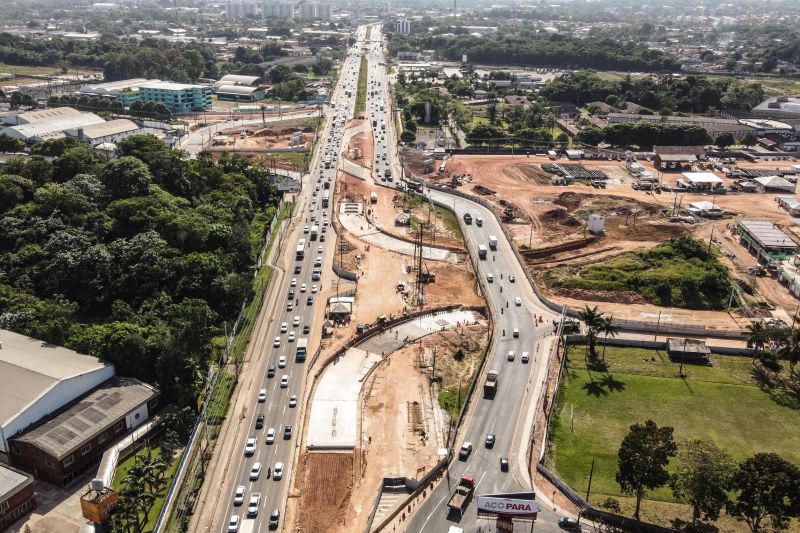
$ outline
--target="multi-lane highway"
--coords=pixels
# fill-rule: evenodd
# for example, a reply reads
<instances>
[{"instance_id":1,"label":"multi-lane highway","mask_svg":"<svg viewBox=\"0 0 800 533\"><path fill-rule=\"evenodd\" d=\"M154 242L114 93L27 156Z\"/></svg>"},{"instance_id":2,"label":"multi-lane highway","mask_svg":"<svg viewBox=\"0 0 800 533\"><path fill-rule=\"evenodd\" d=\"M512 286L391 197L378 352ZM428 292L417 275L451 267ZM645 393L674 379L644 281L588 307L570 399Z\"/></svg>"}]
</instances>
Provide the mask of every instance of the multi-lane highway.
<instances>
[{"instance_id":1,"label":"multi-lane highway","mask_svg":"<svg viewBox=\"0 0 800 533\"><path fill-rule=\"evenodd\" d=\"M499 386L494 398L482 398L482 374L472 408L465 420L466 428L459 433L458 448L465 442L471 443L472 451L464 461L456 460L450 466L445 480L438 485L407 527L412 532L445 531L456 522L468 532L483 524L477 517L475 503L470 505L463 516L454 516L448 513L447 500L462 474L472 474L477 481L476 494L503 492L531 491L532 487L525 457L533 415L546 378L547 359L551 345L554 314L538 300L498 221L489 210L478 204L445 192L426 190L425 195L454 210L461 221L468 212L474 221L470 224L462 223L465 239L472 256L478 258L478 246L487 247L486 259L477 260L477 273L494 318L494 343L485 368L499 372ZM391 102L379 31L375 26L367 55L369 63L367 118L373 126L375 155L373 177L383 185L404 187L399 180L400 162L397 155ZM537 529L557 531L557 516L551 511L542 509L537 521ZM508 471L501 471L501 458L509 461ZM493 435L493 444L486 445L488 435ZM496 238L497 246L489 246Z\"/></svg>"},{"instance_id":2,"label":"multi-lane highway","mask_svg":"<svg viewBox=\"0 0 800 533\"><path fill-rule=\"evenodd\" d=\"M218 511L214 513L214 531L259 532L282 527L289 484L292 478L298 438L298 422L302 404L308 364L298 353L307 342L307 357L311 357L318 342L324 300L318 293L330 283L330 267L335 239L330 223L337 164L342 149L341 140L347 120L352 116L357 87L360 55L357 51L366 32L361 27L356 34L358 42L341 66L339 81L333 95L331 108L326 110L327 122L298 202L298 228L286 241L287 262L285 273L275 279L281 281L277 306L273 313L269 313L271 334L251 360L258 385L242 414L243 419L224 480L219 490Z\"/></svg>"}]
</instances>

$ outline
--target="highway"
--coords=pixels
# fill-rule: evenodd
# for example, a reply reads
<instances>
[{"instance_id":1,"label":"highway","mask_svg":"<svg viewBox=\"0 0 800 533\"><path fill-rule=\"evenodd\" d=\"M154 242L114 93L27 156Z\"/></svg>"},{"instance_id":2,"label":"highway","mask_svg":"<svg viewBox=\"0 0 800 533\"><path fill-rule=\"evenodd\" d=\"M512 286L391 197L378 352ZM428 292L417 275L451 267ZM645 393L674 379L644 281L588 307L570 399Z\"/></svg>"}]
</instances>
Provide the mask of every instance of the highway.
<instances>
[{"instance_id":1,"label":"highway","mask_svg":"<svg viewBox=\"0 0 800 533\"><path fill-rule=\"evenodd\" d=\"M232 415L243 417L223 483L219 488L217 507L210 531L228 532L231 520L238 521L238 531L250 533L270 530L270 515L275 509L281 514L278 527L282 529L288 489L293 477L294 463L299 442L298 428L304 395L308 361L302 362L295 360L300 339L307 339L309 359L318 343L325 300L317 295L318 287L331 284L331 266L335 237L329 224L335 186L336 168L342 148L341 140L346 122L352 115L355 100L360 58L355 46L341 67L339 80L333 95L334 108L326 109L327 123L319 141L310 171L298 200L297 230L286 239L286 271L281 275L276 268L274 282L282 284L269 327L271 332L251 361L256 383L249 390L242 386L242 393L251 393L252 397L243 412ZM261 494L256 516L247 518L249 501L254 494ZM243 487L242 503L238 505L233 501L237 487ZM297 253L298 239L306 239L302 259ZM251 453L245 451L247 440L256 439ZM326 193L331 196L328 208L322 206L322 198ZM275 430L274 442L266 443L269 429ZM283 472L280 480L275 477L276 467L281 463ZM316 224L319 228L317 240L312 239L312 229ZM359 28L356 39L362 40L366 29ZM262 415L264 427L256 428L257 418ZM258 476L251 473L257 464L262 465ZM314 279L314 268L319 269L320 280ZM264 401L259 400L259 390L267 394ZM297 406L289 405L292 397L297 398ZM273 367L275 376L270 377L267 370ZM288 427L292 428L291 436L284 434ZM325 181L330 183L330 189L323 188Z\"/></svg>"},{"instance_id":2,"label":"highway","mask_svg":"<svg viewBox=\"0 0 800 533\"><path fill-rule=\"evenodd\" d=\"M469 532L493 525L493 521L478 518L474 499L462 516L448 516L447 500L462 474L472 474L477 481L476 494L533 490L525 458L533 415L546 379L549 352L553 341L553 320L558 317L538 300L498 221L489 210L475 203L447 193L428 189L424 192L429 198L453 209L460 220L468 248L477 262L476 272L494 319L494 344L476 389L472 407L465 420L466 427L460 432L456 447L465 442L472 443L472 452L465 461L453 460L444 481L439 484L405 527L411 532L445 532L455 523ZM373 126L375 147L374 179L382 185L403 188L391 102L379 28L375 25L368 55L369 67L367 118ZM536 521L536 530L558 531L558 515L544 506ZM499 374L499 385L495 398L484 398L482 394L483 379L487 370L496 370ZM478 260L478 245L484 245L488 250L486 260ZM508 472L500 471L500 458L506 458L510 463ZM495 434L495 444L490 448L484 444L489 433ZM474 223L468 225L463 222L465 213L471 214ZM489 247L490 236L497 237L496 250ZM521 362L525 353L529 356L527 363ZM534 315L543 319L534 323ZM477 225L477 218L482 218L482 225ZM509 352L513 352L513 361L509 360Z\"/></svg>"}]
</instances>

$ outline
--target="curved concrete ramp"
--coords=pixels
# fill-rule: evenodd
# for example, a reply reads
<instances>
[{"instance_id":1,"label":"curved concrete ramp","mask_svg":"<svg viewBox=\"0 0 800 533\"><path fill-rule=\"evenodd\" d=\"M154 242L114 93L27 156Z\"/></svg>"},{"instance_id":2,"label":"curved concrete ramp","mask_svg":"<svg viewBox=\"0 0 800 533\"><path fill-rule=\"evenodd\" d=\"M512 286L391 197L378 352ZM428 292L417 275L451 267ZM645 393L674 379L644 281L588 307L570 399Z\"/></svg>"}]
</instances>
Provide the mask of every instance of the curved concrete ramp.
<instances>
[{"instance_id":1,"label":"curved concrete ramp","mask_svg":"<svg viewBox=\"0 0 800 533\"><path fill-rule=\"evenodd\" d=\"M443 329L451 329L459 323L471 323L483 318L472 310L456 310L448 312L423 316L397 325L367 339L349 350L342 357L326 366L312 397L306 443L308 449L353 449L357 441L358 413L358 402L364 379L382 359L405 344Z\"/></svg>"}]
</instances>

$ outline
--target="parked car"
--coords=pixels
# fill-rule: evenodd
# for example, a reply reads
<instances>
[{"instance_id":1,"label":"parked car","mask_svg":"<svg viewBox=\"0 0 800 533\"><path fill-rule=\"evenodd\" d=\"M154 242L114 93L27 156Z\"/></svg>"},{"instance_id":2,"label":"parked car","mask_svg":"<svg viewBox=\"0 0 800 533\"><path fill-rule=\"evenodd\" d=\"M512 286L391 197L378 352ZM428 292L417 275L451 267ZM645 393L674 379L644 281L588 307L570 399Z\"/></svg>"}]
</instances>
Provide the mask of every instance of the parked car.
<instances>
[{"instance_id":1,"label":"parked car","mask_svg":"<svg viewBox=\"0 0 800 533\"><path fill-rule=\"evenodd\" d=\"M580 531L580 524L578 520L574 518L568 517L561 517L558 522L559 527L563 529L570 530L576 530Z\"/></svg>"}]
</instances>

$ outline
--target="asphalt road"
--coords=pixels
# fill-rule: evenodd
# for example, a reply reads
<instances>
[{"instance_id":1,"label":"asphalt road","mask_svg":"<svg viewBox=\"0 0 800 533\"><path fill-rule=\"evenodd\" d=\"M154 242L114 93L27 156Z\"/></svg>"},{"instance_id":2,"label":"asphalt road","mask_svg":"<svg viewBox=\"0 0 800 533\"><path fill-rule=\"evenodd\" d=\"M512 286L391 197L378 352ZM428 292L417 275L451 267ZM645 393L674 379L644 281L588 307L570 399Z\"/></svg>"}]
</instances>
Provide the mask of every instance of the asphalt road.
<instances>
[{"instance_id":1,"label":"asphalt road","mask_svg":"<svg viewBox=\"0 0 800 533\"><path fill-rule=\"evenodd\" d=\"M463 474L472 474L477 481L475 495L502 492L532 491L532 487L525 457L533 415L546 375L548 349L551 345L554 314L538 300L497 220L489 210L475 203L443 192L426 190L429 197L452 208L462 222L462 227L470 254L477 259L479 244L489 248L490 235L497 238L497 250L489 249L485 260L478 260L477 273L495 321L495 342L473 398L474 404L465 420L466 428L459 433L458 447L464 442L472 443L472 452L465 461L455 460L450 466L445 480L440 483L406 526L408 532L445 532L454 524L468 531L493 531L495 521L477 518L475 498L462 517L448 513L447 502L453 489ZM387 186L396 186L401 177L389 90L381 43L370 44L367 117L374 126L375 152L374 178ZM558 532L556 513L543 507L532 529ZM494 398L483 398L482 385L485 371L499 371L499 386ZM510 465L509 472L500 471L500 458L508 458ZM494 434L496 443L490 448L484 444L488 433ZM463 223L464 213L470 213L474 221L469 225ZM522 363L522 357L526 351L530 362ZM534 322L534 316L543 317L543 323ZM476 217L482 217L482 226L475 222ZM513 362L508 360L510 351L514 352ZM520 529L527 530L527 524L521 524Z\"/></svg>"},{"instance_id":2,"label":"asphalt road","mask_svg":"<svg viewBox=\"0 0 800 533\"><path fill-rule=\"evenodd\" d=\"M255 394L244 413L246 433L240 432L241 447L235 447L226 479L220 490L220 506L226 509L218 530L228 532L228 517L238 516L241 521L239 532L259 532L268 530L269 514L277 509L281 514L279 527L283 527L283 516L299 438L297 431L308 364L295 361L298 340L290 341L289 334L293 331L297 339L318 336L321 326L316 320L322 316L316 309L326 304L314 292L312 286L331 283L330 264L333 257L334 233L329 227L325 232L326 241L310 240L310 233L305 233L304 227L318 224L321 232L324 219L329 221L333 200L327 208L322 208L323 181L331 181L331 187L327 192L332 195L335 185L336 164L342 149L340 143L346 121L351 117L355 99L360 57L353 51L343 64L334 97L335 109L325 109L329 119L322 135L299 201L303 210L297 232L289 237L286 245L290 258L271 326L273 333L260 349L255 370L266 393L266 401L260 402ZM248 503L254 493L261 496L257 517L246 518ZM306 240L304 258L296 261L290 256L300 238ZM234 505L234 492L237 486L244 486L243 505ZM312 271L319 255L321 259L321 281L312 280ZM248 438L257 439L252 455L245 455L245 443ZM256 463L261 463L262 469L257 479L251 480L251 471ZM283 477L276 481L274 472L278 463L283 463ZM270 427L275 431L274 443L266 444L266 434ZM324 160L336 153L336 159L326 170ZM263 428L256 429L256 417L264 415ZM291 438L285 438L283 432L288 425L293 427ZM290 407L289 399L297 395L298 407ZM267 369L275 365L275 377L267 377ZM294 290L293 306L289 309L289 290ZM278 368L281 355L286 358L286 368ZM308 324L311 331L307 334L302 334L302 326ZM280 382L284 374L289 382L284 388ZM358 33L358 38L363 39L365 31L363 27ZM315 346L318 339L309 339L309 344ZM287 325L287 332L281 332L283 322ZM267 468L272 469L273 475L268 477ZM308 296L314 300L310 305L306 301ZM293 270L298 266L302 269L298 274ZM323 246L323 253L318 252L318 246ZM299 326L294 326L296 316ZM306 285L305 293L300 287Z\"/></svg>"}]
</instances>

